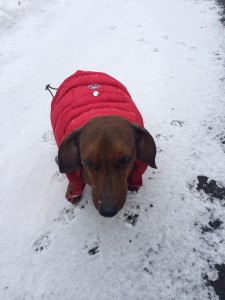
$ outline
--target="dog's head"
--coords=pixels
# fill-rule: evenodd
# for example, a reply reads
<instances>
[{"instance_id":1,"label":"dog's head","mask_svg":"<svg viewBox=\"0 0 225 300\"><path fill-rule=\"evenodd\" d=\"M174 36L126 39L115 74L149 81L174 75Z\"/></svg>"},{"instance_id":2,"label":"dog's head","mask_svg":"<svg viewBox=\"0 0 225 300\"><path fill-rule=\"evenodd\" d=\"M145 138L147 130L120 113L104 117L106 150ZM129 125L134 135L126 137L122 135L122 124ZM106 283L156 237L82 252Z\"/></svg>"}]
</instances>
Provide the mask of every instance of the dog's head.
<instances>
[{"instance_id":1,"label":"dog's head","mask_svg":"<svg viewBox=\"0 0 225 300\"><path fill-rule=\"evenodd\" d=\"M156 150L155 142L147 130L142 128L135 124L129 122L122 117L114 116L94 117L82 127L69 134L63 141L60 146L58 154L59 169L61 173L69 173L81 168L83 180L92 187L92 191L93 203L101 215L107 217L113 217L122 208L125 202L128 188L127 180L133 169L136 159L143 161L151 167L156 168L155 162Z\"/></svg>"}]
</instances>

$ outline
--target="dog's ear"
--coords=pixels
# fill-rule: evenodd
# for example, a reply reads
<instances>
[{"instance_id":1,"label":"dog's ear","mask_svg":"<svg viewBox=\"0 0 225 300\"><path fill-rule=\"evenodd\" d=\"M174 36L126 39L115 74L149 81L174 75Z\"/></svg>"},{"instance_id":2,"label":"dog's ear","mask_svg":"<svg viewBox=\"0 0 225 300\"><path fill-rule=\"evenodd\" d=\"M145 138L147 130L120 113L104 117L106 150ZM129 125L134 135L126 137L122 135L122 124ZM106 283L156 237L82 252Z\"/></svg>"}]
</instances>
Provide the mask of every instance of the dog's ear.
<instances>
[{"instance_id":1,"label":"dog's ear","mask_svg":"<svg viewBox=\"0 0 225 300\"><path fill-rule=\"evenodd\" d=\"M58 155L58 161L59 171L62 173L69 173L75 171L81 167L79 151L79 136L83 128L79 128L68 135L62 142L59 148Z\"/></svg>"},{"instance_id":2,"label":"dog's ear","mask_svg":"<svg viewBox=\"0 0 225 300\"><path fill-rule=\"evenodd\" d=\"M142 161L143 161L151 167L157 169L155 162L156 152L156 146L153 138L151 135L146 129L142 128L136 124L132 123L131 122L131 126L134 130L136 139L137 154L137 158Z\"/></svg>"}]
</instances>

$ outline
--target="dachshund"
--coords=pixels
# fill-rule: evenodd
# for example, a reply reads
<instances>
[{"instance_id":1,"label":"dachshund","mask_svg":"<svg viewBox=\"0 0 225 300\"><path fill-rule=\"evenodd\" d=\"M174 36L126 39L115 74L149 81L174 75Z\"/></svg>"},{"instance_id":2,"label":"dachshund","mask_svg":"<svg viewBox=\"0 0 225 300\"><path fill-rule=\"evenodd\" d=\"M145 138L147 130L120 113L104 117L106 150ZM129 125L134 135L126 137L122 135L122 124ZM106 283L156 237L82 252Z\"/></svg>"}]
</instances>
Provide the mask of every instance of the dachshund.
<instances>
[{"instance_id":1,"label":"dachshund","mask_svg":"<svg viewBox=\"0 0 225 300\"><path fill-rule=\"evenodd\" d=\"M142 118L137 108L127 90L120 82L105 73L78 71L65 80L58 90L52 102L51 118L54 134L59 148L57 161L61 173L66 173L69 183L65 197L72 203L78 202L81 198L85 184L91 185L93 202L100 215L107 217L114 217L121 209L125 203L128 190L137 192L142 184L142 176L148 166L155 168L156 146L153 137L144 127Z\"/></svg>"}]
</instances>

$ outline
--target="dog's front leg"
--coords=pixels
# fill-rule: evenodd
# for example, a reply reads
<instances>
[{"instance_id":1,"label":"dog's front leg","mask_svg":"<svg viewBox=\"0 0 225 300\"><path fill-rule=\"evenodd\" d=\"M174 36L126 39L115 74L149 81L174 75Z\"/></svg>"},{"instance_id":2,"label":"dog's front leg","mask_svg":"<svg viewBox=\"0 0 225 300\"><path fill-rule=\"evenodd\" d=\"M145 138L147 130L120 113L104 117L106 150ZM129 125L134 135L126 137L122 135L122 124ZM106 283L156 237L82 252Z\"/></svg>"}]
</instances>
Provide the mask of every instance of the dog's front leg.
<instances>
[{"instance_id":1,"label":"dog's front leg","mask_svg":"<svg viewBox=\"0 0 225 300\"><path fill-rule=\"evenodd\" d=\"M75 204L79 202L82 196L83 195L73 195L73 191L74 189L73 185L69 182L67 189L66 194L65 196L67 200L73 204Z\"/></svg>"}]
</instances>

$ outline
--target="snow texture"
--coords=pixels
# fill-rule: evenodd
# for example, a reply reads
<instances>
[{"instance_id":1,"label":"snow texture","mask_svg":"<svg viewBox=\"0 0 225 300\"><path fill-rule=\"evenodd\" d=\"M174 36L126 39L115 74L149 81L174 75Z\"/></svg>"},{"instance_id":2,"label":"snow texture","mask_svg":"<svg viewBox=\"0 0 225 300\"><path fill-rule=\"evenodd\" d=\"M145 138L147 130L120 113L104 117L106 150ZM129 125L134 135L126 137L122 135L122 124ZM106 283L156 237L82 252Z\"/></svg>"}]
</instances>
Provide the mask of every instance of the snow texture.
<instances>
[{"instance_id":1,"label":"snow texture","mask_svg":"<svg viewBox=\"0 0 225 300\"><path fill-rule=\"evenodd\" d=\"M225 300L225 175L224 58L224 1L182 0L124 0L46 1L40 0L0 1L0 135L1 139L0 156L1 191L0 198L0 299L9 300L74 300L103 300L107 299L142 300ZM127 87L143 116L146 127L154 137L157 145L157 170L148 169L144 176L144 185L138 193L128 194L126 205L115 218L110 219L102 218L92 204L90 188L86 188L82 201L74 207L64 199L67 182L65 176L59 173L54 159L57 152L50 124L50 109L51 95L43 90L47 83L57 86L78 69L105 72L118 79Z\"/></svg>"}]
</instances>

